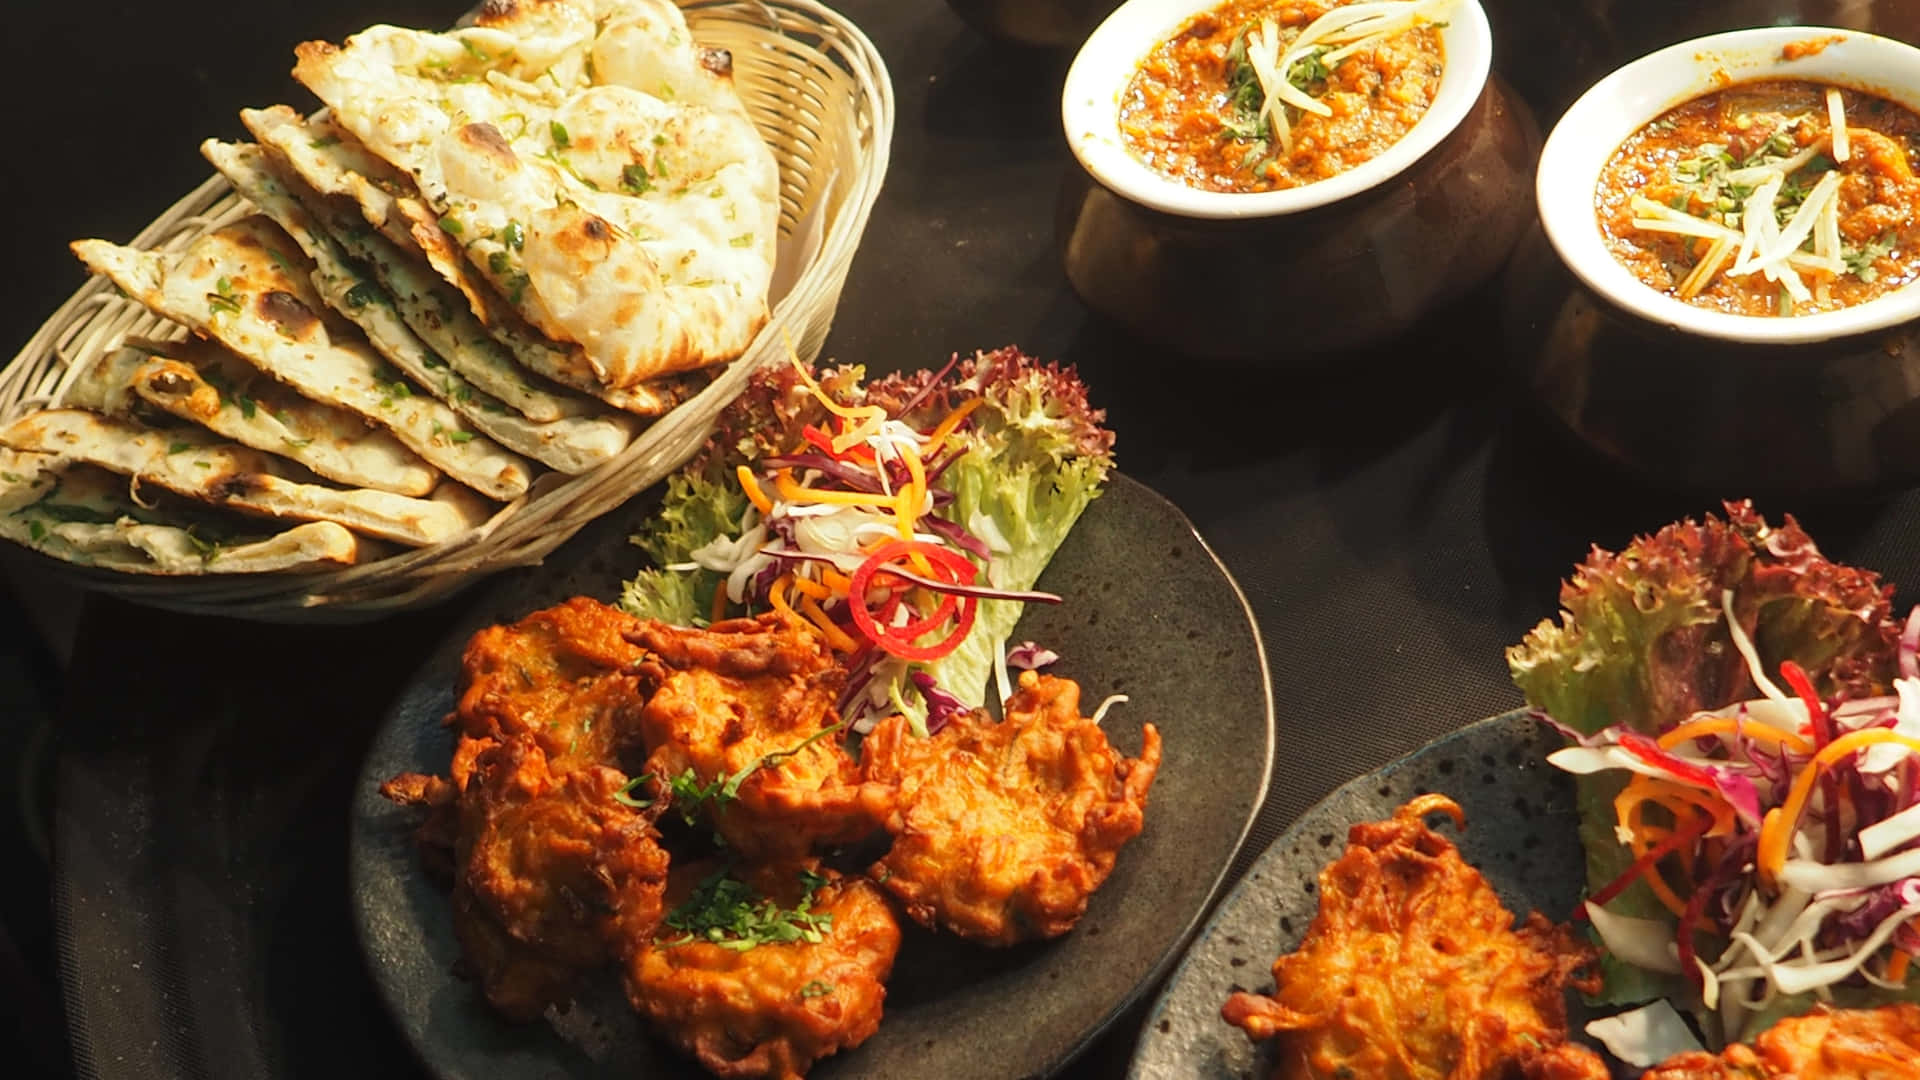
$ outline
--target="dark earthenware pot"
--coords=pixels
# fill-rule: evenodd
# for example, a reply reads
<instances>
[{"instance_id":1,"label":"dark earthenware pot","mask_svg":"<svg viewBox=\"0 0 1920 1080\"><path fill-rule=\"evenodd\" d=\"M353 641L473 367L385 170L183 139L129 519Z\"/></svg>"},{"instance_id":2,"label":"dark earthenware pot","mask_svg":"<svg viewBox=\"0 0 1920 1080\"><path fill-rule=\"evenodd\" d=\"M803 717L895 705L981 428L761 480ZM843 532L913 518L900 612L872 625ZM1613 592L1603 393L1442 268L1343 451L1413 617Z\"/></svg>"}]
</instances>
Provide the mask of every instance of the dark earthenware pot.
<instances>
[{"instance_id":1,"label":"dark earthenware pot","mask_svg":"<svg viewBox=\"0 0 1920 1080\"><path fill-rule=\"evenodd\" d=\"M1347 174L1288 191L1241 195L1195 191L1152 173L1120 148L1111 102L1132 71L1115 71L1108 57L1137 54L1180 24L1134 20L1143 42L1132 50L1101 40L1141 3L1179 11L1179 1L1132 0L1091 37L1069 76L1063 110L1068 136L1082 167L1067 178L1059 203L1056 240L1069 280L1088 306L1143 336L1190 355L1294 362L1389 339L1495 274L1530 217L1528 189L1539 138L1527 112L1489 72L1491 41L1485 14L1469 0L1445 29L1448 66L1430 112L1398 145Z\"/></svg>"},{"instance_id":2,"label":"dark earthenware pot","mask_svg":"<svg viewBox=\"0 0 1920 1080\"><path fill-rule=\"evenodd\" d=\"M1853 308L1786 318L1736 316L1694 307L1644 285L1610 255L1595 219L1592 196L1601 168L1621 141L1672 106L1722 84L1723 79L1802 78L1872 87L1912 108L1920 107L1920 50L1896 41L1829 28L1775 28L1741 31L1680 43L1629 64L1598 84L1566 112L1542 151L1537 186L1540 226L1523 242L1507 274L1504 319L1508 355L1522 381L1548 414L1594 451L1665 485L1729 496L1865 494L1920 478L1920 290L1909 286ZM1839 39L1815 55L1782 60L1781 48L1811 34Z\"/></svg>"}]
</instances>

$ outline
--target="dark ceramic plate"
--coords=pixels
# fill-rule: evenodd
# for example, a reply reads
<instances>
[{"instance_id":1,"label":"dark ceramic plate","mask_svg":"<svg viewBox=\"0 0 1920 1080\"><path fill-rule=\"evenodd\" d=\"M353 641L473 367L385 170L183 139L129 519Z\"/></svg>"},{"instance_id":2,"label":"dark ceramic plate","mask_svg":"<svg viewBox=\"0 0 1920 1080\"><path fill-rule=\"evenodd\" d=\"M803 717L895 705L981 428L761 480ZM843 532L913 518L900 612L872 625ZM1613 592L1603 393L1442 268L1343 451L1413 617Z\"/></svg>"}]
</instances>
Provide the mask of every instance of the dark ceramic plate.
<instances>
[{"instance_id":1,"label":"dark ceramic plate","mask_svg":"<svg viewBox=\"0 0 1920 1080\"><path fill-rule=\"evenodd\" d=\"M1511 912L1539 911L1555 920L1566 919L1581 896L1585 876L1570 777L1546 764L1543 757L1565 743L1519 710L1480 721L1338 789L1308 811L1252 864L1247 874L1220 905L1152 1008L1129 1074L1131 1080L1253 1080L1273 1075L1275 1061L1219 1017L1222 1004L1235 990L1271 991L1273 959L1296 946L1319 907L1315 884L1320 869L1343 852L1349 825L1388 817L1411 797L1428 792L1446 793L1464 808L1468 828L1456 839L1465 859L1484 874ZM1577 1033L1588 1018L1575 1001L1570 1020Z\"/></svg>"},{"instance_id":2,"label":"dark ceramic plate","mask_svg":"<svg viewBox=\"0 0 1920 1080\"><path fill-rule=\"evenodd\" d=\"M1265 795L1273 741L1271 698L1257 629L1236 584L1177 509L1144 486L1117 475L1105 495L1092 504L1039 583L1068 601L1055 607L1031 606L1014 638L1044 642L1065 657L1055 670L1080 681L1090 704L1114 692L1131 696L1104 721L1118 748L1137 754L1142 723L1151 719L1163 733L1164 757L1142 835L1122 852L1116 869L1074 932L1052 942L997 951L909 929L893 974L882 1027L862 1048L821 1062L813 1077L1005 1078L1046 1075L1060 1068L1166 971L1213 898ZM611 598L640 561L625 541L640 513L634 508L601 521L542 566L497 589L411 680L372 745L353 802L350 865L355 919L372 978L423 1062L440 1077L479 1080L606 1077L640 1080L701 1076L699 1069L648 1038L611 974L595 982L569 1012L528 1026L509 1026L489 1013L472 986L451 973L458 953L445 894L420 870L411 838L415 817L378 796L380 781L402 771L445 772L452 745L440 718L450 709L459 656L470 630L581 594Z\"/></svg>"}]
</instances>

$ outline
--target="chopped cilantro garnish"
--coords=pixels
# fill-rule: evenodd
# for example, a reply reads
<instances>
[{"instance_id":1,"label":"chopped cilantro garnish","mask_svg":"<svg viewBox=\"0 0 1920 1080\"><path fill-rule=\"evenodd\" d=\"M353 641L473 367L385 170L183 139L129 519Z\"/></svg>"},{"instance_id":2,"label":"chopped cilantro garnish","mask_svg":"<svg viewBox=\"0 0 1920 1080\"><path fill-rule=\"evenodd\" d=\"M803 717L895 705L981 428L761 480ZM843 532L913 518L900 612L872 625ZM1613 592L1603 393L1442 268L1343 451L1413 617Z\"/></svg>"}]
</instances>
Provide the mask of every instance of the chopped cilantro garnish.
<instances>
[{"instance_id":1,"label":"chopped cilantro garnish","mask_svg":"<svg viewBox=\"0 0 1920 1080\"><path fill-rule=\"evenodd\" d=\"M558 149L566 149L571 145L568 130L557 120L552 120L550 124L549 131L552 141Z\"/></svg>"},{"instance_id":2,"label":"chopped cilantro garnish","mask_svg":"<svg viewBox=\"0 0 1920 1080\"><path fill-rule=\"evenodd\" d=\"M644 165L636 163L625 166L622 171L621 188L631 194L643 194L652 189L651 179Z\"/></svg>"},{"instance_id":3,"label":"chopped cilantro garnish","mask_svg":"<svg viewBox=\"0 0 1920 1080\"><path fill-rule=\"evenodd\" d=\"M723 869L701 882L690 898L665 916L665 925L684 933L680 938L666 943L670 946L704 940L740 952L762 945L794 942L819 943L832 928L832 913L812 911L812 902L826 878L805 870L800 873L805 893L793 909L782 908L770 898L760 896L752 887L731 876L731 868Z\"/></svg>"}]
</instances>

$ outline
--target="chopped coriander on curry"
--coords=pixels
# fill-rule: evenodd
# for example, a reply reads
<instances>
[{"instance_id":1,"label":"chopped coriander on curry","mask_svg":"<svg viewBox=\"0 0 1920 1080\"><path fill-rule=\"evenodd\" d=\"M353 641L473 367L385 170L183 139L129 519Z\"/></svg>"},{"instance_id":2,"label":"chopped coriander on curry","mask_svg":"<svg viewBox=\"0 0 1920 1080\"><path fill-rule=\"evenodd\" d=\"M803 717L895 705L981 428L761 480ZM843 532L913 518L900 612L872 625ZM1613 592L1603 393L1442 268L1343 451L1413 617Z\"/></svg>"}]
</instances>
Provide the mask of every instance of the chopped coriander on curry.
<instances>
[{"instance_id":1,"label":"chopped coriander on curry","mask_svg":"<svg viewBox=\"0 0 1920 1080\"><path fill-rule=\"evenodd\" d=\"M1680 104L1627 139L1604 166L1594 195L1599 221L1610 253L1644 284L1692 305L1737 315L1777 317L1840 309L1873 299L1920 276L1920 186L1910 166L1913 139L1920 135L1920 116L1889 101L1848 89L1800 80L1767 80L1731 85Z\"/></svg>"},{"instance_id":2,"label":"chopped coriander on curry","mask_svg":"<svg viewBox=\"0 0 1920 1080\"><path fill-rule=\"evenodd\" d=\"M1439 29L1456 0L1401 0L1325 7L1263 0L1230 0L1192 19L1145 58L1122 96L1121 131L1131 153L1165 176L1204 191L1255 192L1298 187L1345 172L1375 157L1402 138L1431 106L1445 65Z\"/></svg>"}]
</instances>

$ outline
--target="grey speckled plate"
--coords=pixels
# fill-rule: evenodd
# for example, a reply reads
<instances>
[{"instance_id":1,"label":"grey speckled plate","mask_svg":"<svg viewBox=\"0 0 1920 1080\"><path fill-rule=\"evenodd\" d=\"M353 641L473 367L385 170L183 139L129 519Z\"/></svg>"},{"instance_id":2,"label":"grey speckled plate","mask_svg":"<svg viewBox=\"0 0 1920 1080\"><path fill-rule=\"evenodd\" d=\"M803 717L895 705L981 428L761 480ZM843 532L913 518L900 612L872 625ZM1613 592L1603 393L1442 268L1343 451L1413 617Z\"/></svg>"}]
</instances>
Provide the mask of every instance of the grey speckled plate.
<instances>
[{"instance_id":1,"label":"grey speckled plate","mask_svg":"<svg viewBox=\"0 0 1920 1080\"><path fill-rule=\"evenodd\" d=\"M1253 863L1247 874L1221 903L1153 1007L1128 1076L1134 1080L1257 1080L1273 1075L1272 1054L1258 1052L1242 1032L1220 1020L1220 1007L1235 990L1271 991L1274 958L1296 947L1319 907L1315 881L1320 870L1344 850L1349 825L1390 817L1395 809L1416 795L1440 791L1458 802L1466 814L1467 830L1456 839L1465 859L1484 873L1510 911L1538 910L1554 920L1566 919L1581 896L1585 876L1570 778L1543 762L1545 755L1565 743L1519 710L1475 723L1375 772L1349 782L1309 810ZM1587 1018L1575 999L1571 1016L1576 1033Z\"/></svg>"},{"instance_id":2,"label":"grey speckled plate","mask_svg":"<svg viewBox=\"0 0 1920 1080\"><path fill-rule=\"evenodd\" d=\"M1121 853L1116 870L1073 933L1052 942L997 951L909 929L892 978L883 1026L866 1045L818 1064L813 1077L1014 1078L1055 1072L1166 971L1214 897L1264 798L1273 748L1271 697L1257 629L1238 587L1176 508L1139 483L1116 476L1057 553L1039 586L1066 598L1062 606L1031 606L1013 640L1034 639L1063 654L1056 672L1078 679L1089 704L1115 692L1131 696L1104 720L1118 748L1137 754L1142 722L1153 721L1162 732L1164 757L1142 835ZM450 708L459 655L471 630L582 594L611 598L641 560L624 539L648 507L637 504L596 524L540 566L495 589L409 683L368 753L353 804L350 864L355 919L370 972L400 1027L433 1073L463 1080L611 1077L644 1080L700 1076L700 1070L649 1039L609 973L568 1012L529 1026L511 1027L489 1013L473 988L451 973L457 954L445 895L421 872L411 840L415 815L385 802L376 791L382 779L402 771L445 772L452 742L439 720Z\"/></svg>"}]
</instances>

